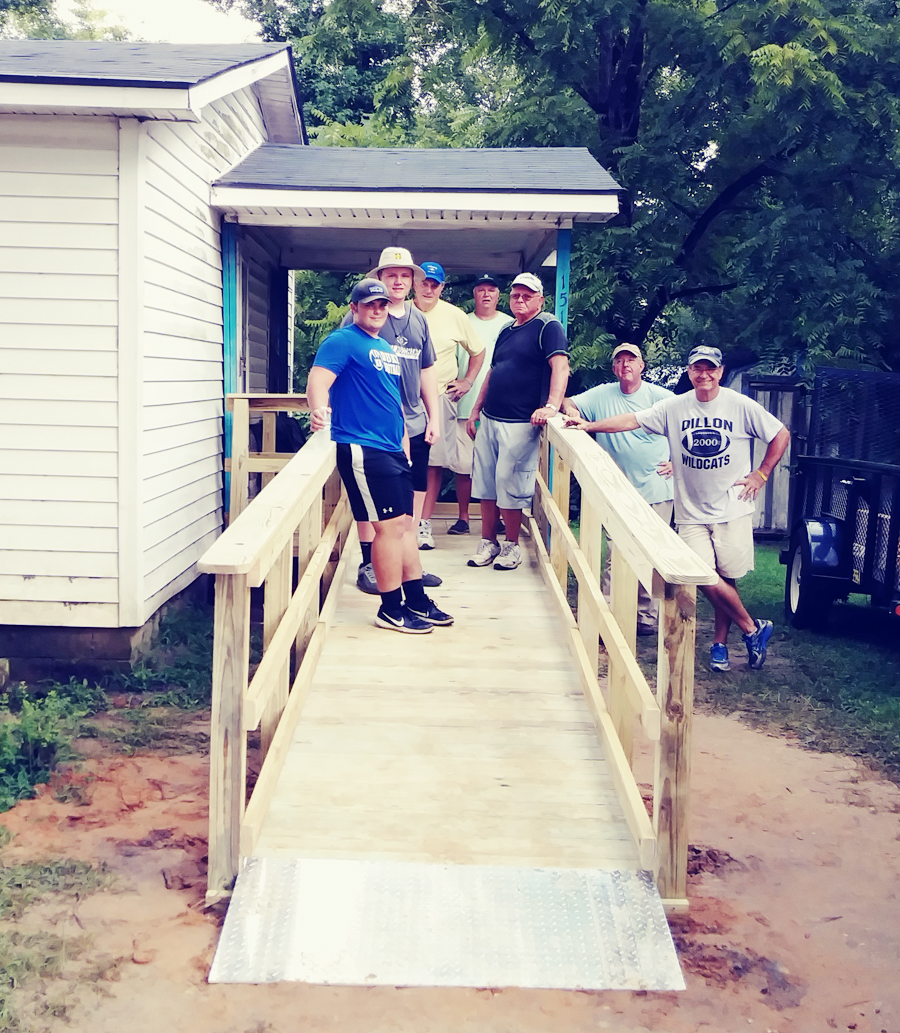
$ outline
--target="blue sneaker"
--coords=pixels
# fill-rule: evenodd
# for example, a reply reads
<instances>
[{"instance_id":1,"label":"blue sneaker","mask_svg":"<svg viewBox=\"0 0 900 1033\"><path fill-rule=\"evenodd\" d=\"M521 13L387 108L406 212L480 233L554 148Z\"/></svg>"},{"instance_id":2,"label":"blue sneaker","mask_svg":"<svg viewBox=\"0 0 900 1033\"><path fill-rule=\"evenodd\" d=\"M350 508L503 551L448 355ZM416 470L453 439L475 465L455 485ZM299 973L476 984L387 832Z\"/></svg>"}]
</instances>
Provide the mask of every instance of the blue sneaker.
<instances>
[{"instance_id":1,"label":"blue sneaker","mask_svg":"<svg viewBox=\"0 0 900 1033\"><path fill-rule=\"evenodd\" d=\"M709 666L711 670L726 671L730 671L730 663L727 645L723 643L713 643L710 649L710 657Z\"/></svg>"},{"instance_id":2,"label":"blue sneaker","mask_svg":"<svg viewBox=\"0 0 900 1033\"><path fill-rule=\"evenodd\" d=\"M756 632L743 635L748 653L748 665L751 669L758 670L762 668L766 658L768 642L774 630L772 621L756 619Z\"/></svg>"}]
</instances>

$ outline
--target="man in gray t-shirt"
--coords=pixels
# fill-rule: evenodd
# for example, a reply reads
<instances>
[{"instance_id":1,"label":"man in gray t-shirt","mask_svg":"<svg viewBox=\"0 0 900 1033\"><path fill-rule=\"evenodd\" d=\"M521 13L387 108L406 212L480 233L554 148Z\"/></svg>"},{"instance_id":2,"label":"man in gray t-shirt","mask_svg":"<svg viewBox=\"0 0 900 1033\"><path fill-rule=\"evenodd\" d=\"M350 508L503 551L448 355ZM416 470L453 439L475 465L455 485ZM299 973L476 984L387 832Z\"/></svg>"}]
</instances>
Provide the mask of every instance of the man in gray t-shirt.
<instances>
[{"instance_id":1,"label":"man in gray t-shirt","mask_svg":"<svg viewBox=\"0 0 900 1033\"><path fill-rule=\"evenodd\" d=\"M723 371L721 350L701 345L690 351L687 369L694 391L657 402L651 408L635 413L624 413L594 422L570 418L566 425L592 432L615 433L639 429L668 437L673 464L675 519L679 535L716 570L720 577L715 584L700 587L715 608L715 631L710 653L710 667L715 670L730 669L726 637L733 622L741 628L751 670L762 668L773 629L772 621L751 618L736 589L736 580L753 567L753 539L752 518L758 493L782 457L791 437L786 428L754 401L720 385ZM752 471L751 440L760 439L768 445L761 464Z\"/></svg>"}]
</instances>

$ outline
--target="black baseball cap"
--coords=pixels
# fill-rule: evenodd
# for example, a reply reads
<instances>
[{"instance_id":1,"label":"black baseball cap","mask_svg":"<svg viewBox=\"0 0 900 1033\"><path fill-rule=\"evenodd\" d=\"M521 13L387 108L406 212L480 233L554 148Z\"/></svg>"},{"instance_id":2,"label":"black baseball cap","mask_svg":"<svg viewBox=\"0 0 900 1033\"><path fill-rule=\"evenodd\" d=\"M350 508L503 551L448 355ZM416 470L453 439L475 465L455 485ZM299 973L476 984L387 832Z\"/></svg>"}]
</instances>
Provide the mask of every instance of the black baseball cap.
<instances>
[{"instance_id":1,"label":"black baseball cap","mask_svg":"<svg viewBox=\"0 0 900 1033\"><path fill-rule=\"evenodd\" d=\"M496 278L490 274L485 273L475 280L472 288L482 285L490 285L500 290L500 285Z\"/></svg>"},{"instance_id":2,"label":"black baseball cap","mask_svg":"<svg viewBox=\"0 0 900 1033\"><path fill-rule=\"evenodd\" d=\"M358 283L353 288L350 299L351 303L358 304L367 304L382 299L390 302L390 297L387 290L381 281L373 278L365 278Z\"/></svg>"}]
</instances>

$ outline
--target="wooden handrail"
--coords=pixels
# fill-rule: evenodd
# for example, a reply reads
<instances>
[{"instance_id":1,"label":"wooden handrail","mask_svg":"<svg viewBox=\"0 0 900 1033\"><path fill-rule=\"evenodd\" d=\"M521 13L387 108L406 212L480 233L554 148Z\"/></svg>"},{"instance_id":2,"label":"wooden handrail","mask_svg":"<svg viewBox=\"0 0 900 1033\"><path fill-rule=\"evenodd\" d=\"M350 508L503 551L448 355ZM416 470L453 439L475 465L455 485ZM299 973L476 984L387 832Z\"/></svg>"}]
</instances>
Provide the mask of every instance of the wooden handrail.
<instances>
[{"instance_id":1,"label":"wooden handrail","mask_svg":"<svg viewBox=\"0 0 900 1033\"><path fill-rule=\"evenodd\" d=\"M200 571L217 575L210 748L210 772L208 900L214 900L229 894L242 859L242 843L254 842L255 818L267 806L265 801L284 756L286 727L299 716L340 586L334 581L344 544L353 524L335 467L335 448L326 431L313 435L297 454L278 457L283 467L236 518L198 562ZM264 584L263 655L250 681L250 592ZM259 727L262 771L248 805L246 798L247 732ZM236 398L235 438L246 442L250 407L247 398ZM248 455L244 447L237 460L246 475ZM276 410L285 407L276 399ZM271 396L259 396L265 404Z\"/></svg>"},{"instance_id":2,"label":"wooden handrail","mask_svg":"<svg viewBox=\"0 0 900 1033\"><path fill-rule=\"evenodd\" d=\"M279 475L266 485L255 499L260 504L242 511L204 555L197 566L203 572L218 574L247 574L251 588L261 585L278 553L286 544L314 499L320 496L324 484L335 468L335 448L325 430L313 435L304 447L289 460Z\"/></svg>"},{"instance_id":3,"label":"wooden handrail","mask_svg":"<svg viewBox=\"0 0 900 1033\"><path fill-rule=\"evenodd\" d=\"M697 585L714 583L718 576L652 510L611 459L588 434L565 429L562 416L547 424L531 522L545 578L570 629L570 646L643 865L654 869L661 896L670 909L686 907L687 833ZM661 602L657 654L657 680L655 696L635 657L638 579ZM633 724L636 716L655 753L652 827L631 772ZM609 605L600 589L600 541L603 530L615 544ZM581 488L581 534L577 542L568 525L569 477L574 476ZM603 697L598 680L598 645L601 638L608 654L607 699ZM570 567L578 585L577 620L572 614L566 594Z\"/></svg>"}]
</instances>

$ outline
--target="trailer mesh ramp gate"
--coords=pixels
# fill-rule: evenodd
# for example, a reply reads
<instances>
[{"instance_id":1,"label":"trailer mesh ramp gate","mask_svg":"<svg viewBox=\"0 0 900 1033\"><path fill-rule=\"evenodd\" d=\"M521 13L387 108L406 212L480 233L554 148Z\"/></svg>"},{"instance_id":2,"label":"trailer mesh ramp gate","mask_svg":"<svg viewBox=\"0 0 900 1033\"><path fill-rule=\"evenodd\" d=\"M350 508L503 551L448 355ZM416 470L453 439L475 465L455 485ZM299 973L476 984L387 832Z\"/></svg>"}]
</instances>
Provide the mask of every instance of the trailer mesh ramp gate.
<instances>
[{"instance_id":1,"label":"trailer mesh ramp gate","mask_svg":"<svg viewBox=\"0 0 900 1033\"><path fill-rule=\"evenodd\" d=\"M292 981L329 985L508 987L573 989L678 990L686 988L659 896L649 872L463 865L339 859L250 857L239 876L209 978L214 983L264 983Z\"/></svg>"}]
</instances>

